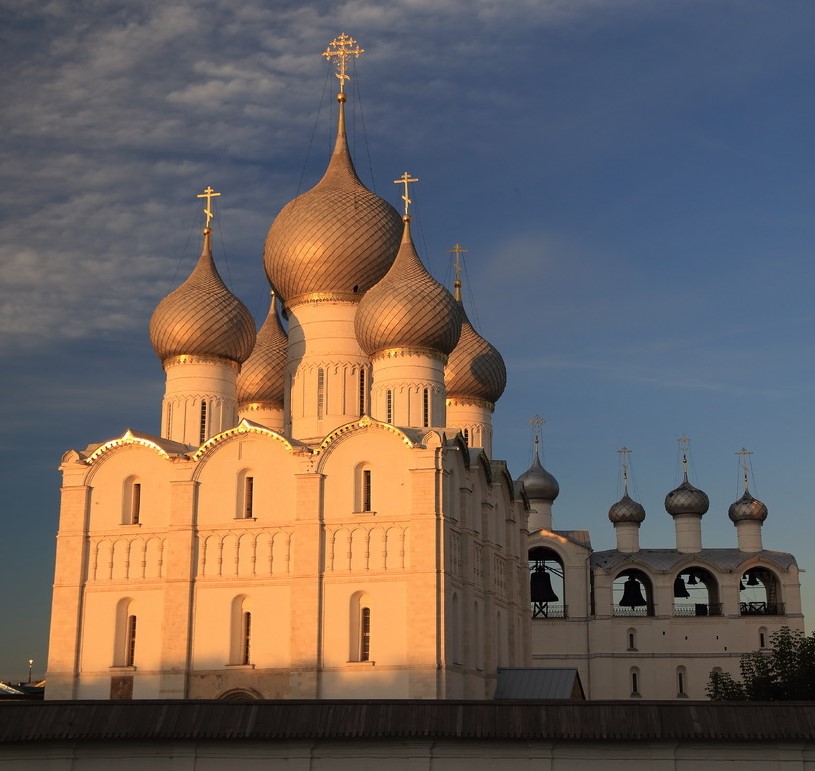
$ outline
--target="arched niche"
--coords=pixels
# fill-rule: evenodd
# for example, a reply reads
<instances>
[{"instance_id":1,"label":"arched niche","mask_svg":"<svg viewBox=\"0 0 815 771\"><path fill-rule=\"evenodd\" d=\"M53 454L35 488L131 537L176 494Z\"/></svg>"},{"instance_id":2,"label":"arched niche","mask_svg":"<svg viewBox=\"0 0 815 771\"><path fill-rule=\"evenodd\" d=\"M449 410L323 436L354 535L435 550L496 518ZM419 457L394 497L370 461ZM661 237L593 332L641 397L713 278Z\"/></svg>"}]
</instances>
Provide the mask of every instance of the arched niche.
<instances>
[{"instance_id":1,"label":"arched niche","mask_svg":"<svg viewBox=\"0 0 815 771\"><path fill-rule=\"evenodd\" d=\"M653 588L651 580L642 570L635 568L629 568L619 573L615 578L613 583L612 598L613 604L612 615L620 617L654 616Z\"/></svg>"},{"instance_id":2,"label":"arched niche","mask_svg":"<svg viewBox=\"0 0 815 771\"><path fill-rule=\"evenodd\" d=\"M780 581L774 572L763 566L756 566L747 570L741 577L739 590L739 607L741 615L769 615L776 616L785 614Z\"/></svg>"},{"instance_id":3,"label":"arched niche","mask_svg":"<svg viewBox=\"0 0 815 771\"><path fill-rule=\"evenodd\" d=\"M532 618L564 618L567 614L567 607L565 603L565 574L563 560L553 549L543 546L536 546L529 550L528 555L530 578L530 591Z\"/></svg>"},{"instance_id":4,"label":"arched niche","mask_svg":"<svg viewBox=\"0 0 815 771\"><path fill-rule=\"evenodd\" d=\"M718 616L723 615L718 582L712 573L703 567L693 565L682 568L675 576L673 585L674 605L674 616L683 617L693 617Z\"/></svg>"}]
</instances>

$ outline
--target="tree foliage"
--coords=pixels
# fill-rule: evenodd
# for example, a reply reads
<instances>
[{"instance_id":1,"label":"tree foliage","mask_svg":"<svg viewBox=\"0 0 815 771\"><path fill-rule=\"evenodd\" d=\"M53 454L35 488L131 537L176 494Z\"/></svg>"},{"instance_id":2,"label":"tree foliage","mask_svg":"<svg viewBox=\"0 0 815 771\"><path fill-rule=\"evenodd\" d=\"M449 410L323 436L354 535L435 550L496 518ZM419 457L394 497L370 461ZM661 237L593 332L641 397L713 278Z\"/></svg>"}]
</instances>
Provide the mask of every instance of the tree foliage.
<instances>
[{"instance_id":1,"label":"tree foliage","mask_svg":"<svg viewBox=\"0 0 815 771\"><path fill-rule=\"evenodd\" d=\"M708 697L713 700L734 701L815 700L815 633L806 637L802 632L783 627L770 636L770 645L768 649L742 655L740 662L741 679L737 680L730 673L711 672L706 690Z\"/></svg>"}]
</instances>

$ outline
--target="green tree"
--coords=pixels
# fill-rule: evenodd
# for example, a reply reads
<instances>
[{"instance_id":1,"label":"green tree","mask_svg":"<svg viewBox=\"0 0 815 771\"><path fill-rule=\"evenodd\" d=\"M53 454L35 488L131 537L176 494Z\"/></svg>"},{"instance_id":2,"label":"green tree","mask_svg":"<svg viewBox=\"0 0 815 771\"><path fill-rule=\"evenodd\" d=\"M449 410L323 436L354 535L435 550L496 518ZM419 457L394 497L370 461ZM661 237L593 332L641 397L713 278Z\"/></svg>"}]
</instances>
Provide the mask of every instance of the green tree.
<instances>
[{"instance_id":1,"label":"green tree","mask_svg":"<svg viewBox=\"0 0 815 771\"><path fill-rule=\"evenodd\" d=\"M736 679L728 673L711 672L706 690L708 697L713 700L728 701L740 700L759 701L792 700L815 700L815 632L807 637L802 632L783 627L770 637L770 649L743 654L740 661L741 681Z\"/></svg>"}]
</instances>

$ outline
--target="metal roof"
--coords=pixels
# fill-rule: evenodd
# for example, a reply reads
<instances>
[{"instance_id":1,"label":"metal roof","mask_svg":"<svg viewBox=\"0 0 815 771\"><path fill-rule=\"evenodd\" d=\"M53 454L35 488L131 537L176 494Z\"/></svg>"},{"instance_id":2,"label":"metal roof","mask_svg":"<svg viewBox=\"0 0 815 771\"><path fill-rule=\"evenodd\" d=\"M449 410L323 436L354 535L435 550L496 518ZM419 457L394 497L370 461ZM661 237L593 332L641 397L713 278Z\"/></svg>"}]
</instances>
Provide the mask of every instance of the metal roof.
<instances>
[{"instance_id":1,"label":"metal roof","mask_svg":"<svg viewBox=\"0 0 815 771\"><path fill-rule=\"evenodd\" d=\"M685 553L672 549L642 549L636 552L627 553L611 550L595 552L591 556L591 564L593 568L600 568L611 570L629 563L641 564L657 571L670 572L677 566L691 561L701 565L708 564L718 569L735 571L744 563L758 558L784 570L797 563L794 556L788 553L765 550L757 552L744 552L734 548L712 548L693 553Z\"/></svg>"},{"instance_id":2,"label":"metal roof","mask_svg":"<svg viewBox=\"0 0 815 771\"><path fill-rule=\"evenodd\" d=\"M415 700L301 701L260 701L254 702L145 700L128 702L104 701L0 703L0 743L132 740L167 741L237 740L268 741L438 738L480 740L678 741L760 740L798 741L815 739L815 703L637 702L633 701L577 702L508 702Z\"/></svg>"},{"instance_id":3,"label":"metal roof","mask_svg":"<svg viewBox=\"0 0 815 771\"><path fill-rule=\"evenodd\" d=\"M497 681L495 699L506 700L566 700L574 698L585 699L577 668L498 668L497 673Z\"/></svg>"}]
</instances>

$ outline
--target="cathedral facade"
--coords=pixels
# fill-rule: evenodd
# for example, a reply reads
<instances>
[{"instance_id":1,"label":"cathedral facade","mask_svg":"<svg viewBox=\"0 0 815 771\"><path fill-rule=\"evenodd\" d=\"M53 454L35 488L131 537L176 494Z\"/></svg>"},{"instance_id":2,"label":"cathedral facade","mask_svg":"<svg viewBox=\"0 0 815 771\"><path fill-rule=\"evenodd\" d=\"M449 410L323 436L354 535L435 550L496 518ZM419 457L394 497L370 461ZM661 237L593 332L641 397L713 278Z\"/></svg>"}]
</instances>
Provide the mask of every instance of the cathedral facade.
<instances>
[{"instance_id":1,"label":"cathedral facade","mask_svg":"<svg viewBox=\"0 0 815 771\"><path fill-rule=\"evenodd\" d=\"M360 51L343 35L325 53L339 63L338 127L335 147L322 180L282 208L267 233L263 265L273 293L268 315L258 332L249 310L224 286L213 259L210 228L212 188L203 191L207 201L200 259L185 282L160 302L150 321L150 338L166 376L158 436L127 429L121 436L65 453L47 676L47 699L215 698L314 699L325 698L492 699L502 669L576 668L588 698L703 698L708 673L717 667L737 674L739 654L767 646L780 625L803 629L796 560L763 548L760 531L768 510L748 493L729 510L739 535L733 549L702 549L701 524L708 498L686 481L665 500L678 532L676 546L662 550L638 548L644 509L626 494L608 513L617 535L617 549L594 553L588 532L554 530L551 511L559 486L538 459L516 482L492 452L492 413L506 385L506 368L498 351L474 330L464 309L458 276L452 294L425 271L411 237L409 174L404 174L403 214L366 188L356 174L345 136L345 61Z\"/></svg>"}]
</instances>

